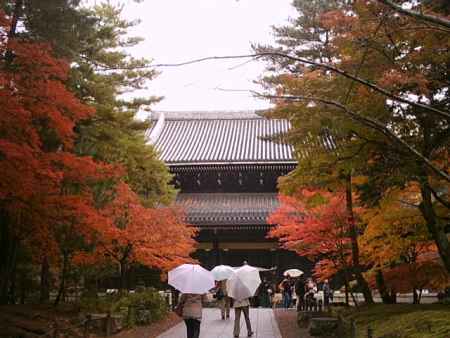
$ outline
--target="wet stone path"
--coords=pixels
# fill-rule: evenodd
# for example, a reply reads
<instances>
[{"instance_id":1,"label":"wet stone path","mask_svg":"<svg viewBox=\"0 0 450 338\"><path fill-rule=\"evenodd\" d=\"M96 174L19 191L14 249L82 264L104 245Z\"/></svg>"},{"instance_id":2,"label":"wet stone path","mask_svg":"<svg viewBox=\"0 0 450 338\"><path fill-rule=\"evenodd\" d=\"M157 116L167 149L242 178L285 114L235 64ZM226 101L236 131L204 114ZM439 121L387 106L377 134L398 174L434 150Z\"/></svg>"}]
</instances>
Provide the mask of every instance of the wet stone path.
<instances>
[{"instance_id":1,"label":"wet stone path","mask_svg":"<svg viewBox=\"0 0 450 338\"><path fill-rule=\"evenodd\" d=\"M230 314L230 318L226 320L222 320L220 316L220 310L215 308L205 308L203 311L203 316L201 324L201 331L200 338L233 338L234 316L234 310L232 309ZM252 327L254 333L253 338L282 338L272 309L264 308L252 308L250 311L250 316ZM186 330L184 322L182 322L159 336L156 338L186 338ZM241 328L240 337L247 337L247 332L243 315L241 315Z\"/></svg>"}]
</instances>

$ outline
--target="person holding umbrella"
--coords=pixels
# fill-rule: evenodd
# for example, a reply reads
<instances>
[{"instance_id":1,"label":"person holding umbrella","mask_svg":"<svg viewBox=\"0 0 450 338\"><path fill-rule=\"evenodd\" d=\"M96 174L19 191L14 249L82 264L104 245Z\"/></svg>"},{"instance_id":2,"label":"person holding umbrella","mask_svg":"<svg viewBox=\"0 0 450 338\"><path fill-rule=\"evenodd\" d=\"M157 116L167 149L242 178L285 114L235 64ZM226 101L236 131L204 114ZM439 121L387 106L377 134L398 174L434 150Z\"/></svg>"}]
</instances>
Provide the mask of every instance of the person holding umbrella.
<instances>
[{"instance_id":1,"label":"person holding umbrella","mask_svg":"<svg viewBox=\"0 0 450 338\"><path fill-rule=\"evenodd\" d=\"M283 307L287 309L291 306L292 300L292 292L293 284L291 276L288 274L282 281L280 284L280 288L282 291L283 303Z\"/></svg>"},{"instance_id":2,"label":"person holding umbrella","mask_svg":"<svg viewBox=\"0 0 450 338\"><path fill-rule=\"evenodd\" d=\"M239 300L235 300L234 302L235 316L234 329L233 333L235 338L239 337L240 331L240 321L241 313L245 314L244 315L245 320L248 334L248 337L252 337L253 335L249 314L250 310L250 303L248 298L244 298L246 299Z\"/></svg>"},{"instance_id":3,"label":"person holding umbrella","mask_svg":"<svg viewBox=\"0 0 450 338\"><path fill-rule=\"evenodd\" d=\"M302 307L304 299L304 280L300 277L303 275L303 271L296 269L288 269L283 274L286 278L282 281L281 286L282 291L283 289L283 304L285 308L289 308L291 305L293 297L292 296L294 290L296 297L296 302L297 300L296 306L298 311ZM298 279L296 281L292 280L296 278Z\"/></svg>"},{"instance_id":4,"label":"person holding umbrella","mask_svg":"<svg viewBox=\"0 0 450 338\"><path fill-rule=\"evenodd\" d=\"M240 322L241 314L243 312L248 333L248 337L253 336L249 313L250 311L250 305L249 298L253 297L261 282L258 269L247 264L235 270L233 274L228 281L228 295L234 299L235 318L234 327L234 337L239 337L240 331Z\"/></svg>"},{"instance_id":5,"label":"person holding umbrella","mask_svg":"<svg viewBox=\"0 0 450 338\"><path fill-rule=\"evenodd\" d=\"M202 311L203 305L206 301L206 293L215 286L214 276L211 272L196 264L183 264L168 272L168 283L182 293L175 311L179 315L183 318L186 325L187 333L187 338L199 338L200 334L200 327L202 316Z\"/></svg>"},{"instance_id":6,"label":"person holding umbrella","mask_svg":"<svg viewBox=\"0 0 450 338\"><path fill-rule=\"evenodd\" d=\"M224 265L219 265L212 269L211 271L216 281L218 281L216 289L215 299L216 298L221 311L221 316L222 320L229 318L230 310L231 299L228 295L227 284L227 280L234 274L234 270L230 266Z\"/></svg>"},{"instance_id":7,"label":"person holding umbrella","mask_svg":"<svg viewBox=\"0 0 450 338\"><path fill-rule=\"evenodd\" d=\"M221 316L222 320L227 319L229 318L230 314L230 305L231 301L229 297L228 296L227 288L226 284L227 280L222 280L217 282L217 290L215 296L218 302L221 312Z\"/></svg>"},{"instance_id":8,"label":"person holding umbrella","mask_svg":"<svg viewBox=\"0 0 450 338\"><path fill-rule=\"evenodd\" d=\"M187 338L199 338L200 332L200 327L202 315L203 304L207 301L206 294L201 295L197 294L185 293L180 295L178 306L182 306L182 310L181 314L186 326L187 332Z\"/></svg>"}]
</instances>

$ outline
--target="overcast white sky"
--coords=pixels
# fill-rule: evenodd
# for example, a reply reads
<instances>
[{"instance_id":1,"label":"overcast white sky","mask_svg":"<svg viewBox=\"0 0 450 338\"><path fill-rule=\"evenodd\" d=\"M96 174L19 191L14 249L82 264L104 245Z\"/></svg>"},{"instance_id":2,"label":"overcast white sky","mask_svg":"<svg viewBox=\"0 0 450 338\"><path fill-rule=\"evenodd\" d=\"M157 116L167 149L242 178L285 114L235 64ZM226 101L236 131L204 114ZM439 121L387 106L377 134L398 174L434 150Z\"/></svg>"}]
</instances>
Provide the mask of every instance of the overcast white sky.
<instances>
[{"instance_id":1,"label":"overcast white sky","mask_svg":"<svg viewBox=\"0 0 450 338\"><path fill-rule=\"evenodd\" d=\"M291 4L292 0L148 0L141 3L135 3L131 0L125 2L125 17L132 19L140 19L141 23L132 33L145 38L144 42L133 50L133 55L153 58L156 63L173 63L207 56L241 54L251 53L250 45L252 42L267 43L274 42L271 25L282 25L295 14ZM252 82L260 76L264 68L262 62L252 62L232 70L228 68L244 63L245 60L213 61L175 68L164 68L161 75L150 84L147 92L151 95L160 95L166 98L154 107L155 110L237 110L260 109L268 106L268 102L253 98L247 93L226 92L215 89L219 87L229 89L246 89L257 88Z\"/></svg>"}]
</instances>

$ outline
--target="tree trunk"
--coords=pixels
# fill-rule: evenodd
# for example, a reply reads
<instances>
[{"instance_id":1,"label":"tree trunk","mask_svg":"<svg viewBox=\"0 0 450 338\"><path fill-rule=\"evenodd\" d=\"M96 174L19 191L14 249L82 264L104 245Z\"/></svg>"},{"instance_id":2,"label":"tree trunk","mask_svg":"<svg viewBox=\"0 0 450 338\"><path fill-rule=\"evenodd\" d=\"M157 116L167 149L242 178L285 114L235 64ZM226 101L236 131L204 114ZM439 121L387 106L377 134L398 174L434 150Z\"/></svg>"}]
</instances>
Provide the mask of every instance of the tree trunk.
<instances>
[{"instance_id":1,"label":"tree trunk","mask_svg":"<svg viewBox=\"0 0 450 338\"><path fill-rule=\"evenodd\" d=\"M20 288L20 292L19 303L21 304L25 304L25 303L27 292L29 288L27 277L27 274L24 272L22 272L20 276L21 276Z\"/></svg>"},{"instance_id":2,"label":"tree trunk","mask_svg":"<svg viewBox=\"0 0 450 338\"><path fill-rule=\"evenodd\" d=\"M49 301L50 287L50 269L47 256L45 256L42 261L41 265L40 284L40 303L46 303Z\"/></svg>"},{"instance_id":3,"label":"tree trunk","mask_svg":"<svg viewBox=\"0 0 450 338\"><path fill-rule=\"evenodd\" d=\"M393 304L394 302L393 297L392 299L392 294L389 293L386 286L383 273L379 268L376 272L375 279L377 286L378 290L379 290L382 301L385 304Z\"/></svg>"},{"instance_id":4,"label":"tree trunk","mask_svg":"<svg viewBox=\"0 0 450 338\"><path fill-rule=\"evenodd\" d=\"M125 288L126 290L126 282L127 268L127 264L126 260L124 260L120 262L120 280L119 289L119 293L122 293Z\"/></svg>"},{"instance_id":5,"label":"tree trunk","mask_svg":"<svg viewBox=\"0 0 450 338\"><path fill-rule=\"evenodd\" d=\"M12 274L16 264L17 254L18 240L14 238L14 236L10 230L9 218L6 212L2 210L0 213L0 287L0 304L6 304L9 300L10 287L14 285ZM19 18L22 12L23 0L16 0L14 3L14 8L12 14L11 23L7 34L8 40L15 37ZM10 66L13 60L14 55L9 46L7 48L5 55L5 61L7 66Z\"/></svg>"},{"instance_id":6,"label":"tree trunk","mask_svg":"<svg viewBox=\"0 0 450 338\"><path fill-rule=\"evenodd\" d=\"M356 298L354 293L351 289L351 287L349 291L349 292L352 299L355 307L358 308L359 306L358 300Z\"/></svg>"},{"instance_id":7,"label":"tree trunk","mask_svg":"<svg viewBox=\"0 0 450 338\"><path fill-rule=\"evenodd\" d=\"M122 256L120 260L119 259L120 277L120 283L119 292L122 293L123 291L127 286L126 280L128 269L128 258L130 255L132 251L132 246L133 245L129 244L124 251Z\"/></svg>"},{"instance_id":8,"label":"tree trunk","mask_svg":"<svg viewBox=\"0 0 450 338\"><path fill-rule=\"evenodd\" d=\"M450 272L450 245L449 240L445 231L445 227L443 225L439 224L433 207L432 199L432 195L428 181L428 176L424 175L422 180L420 182L421 188L422 202L420 208L421 212L425 219L427 227L435 242L438 249L439 254L446 269L449 274Z\"/></svg>"},{"instance_id":9,"label":"tree trunk","mask_svg":"<svg viewBox=\"0 0 450 338\"><path fill-rule=\"evenodd\" d=\"M440 224L436 216L434 208L433 209L432 193L429 180L428 168L424 164L419 170L418 174L422 198L422 202L420 205L420 210L426 222L427 227L438 249L439 254L448 273L450 273L450 243L446 233L444 224ZM425 119L422 123L424 144L423 147L423 155L429 158L432 151L432 133L433 127L430 123L430 121Z\"/></svg>"},{"instance_id":10,"label":"tree trunk","mask_svg":"<svg viewBox=\"0 0 450 338\"><path fill-rule=\"evenodd\" d=\"M354 298L354 296L352 292L350 291L349 278L348 271L348 267L345 261L342 251L341 252L341 262L343 266L344 277L345 293L345 302L348 307L349 305L349 293L351 293L353 301L357 307L357 304Z\"/></svg>"},{"instance_id":11,"label":"tree trunk","mask_svg":"<svg viewBox=\"0 0 450 338\"><path fill-rule=\"evenodd\" d=\"M13 235L10 231L7 221L0 224L1 238L1 243L0 250L1 255L0 268L0 304L7 304L10 300L10 296L11 286L14 285L14 272L16 264L17 256L18 245L18 241Z\"/></svg>"},{"instance_id":12,"label":"tree trunk","mask_svg":"<svg viewBox=\"0 0 450 338\"><path fill-rule=\"evenodd\" d=\"M15 257L12 263L11 272L11 281L9 290L8 295L10 304L15 304L16 300L16 295L17 275L17 257ZM15 256L17 256L18 247L16 247L15 250Z\"/></svg>"},{"instance_id":13,"label":"tree trunk","mask_svg":"<svg viewBox=\"0 0 450 338\"><path fill-rule=\"evenodd\" d=\"M57 296L54 303L54 306L57 306L59 303L65 291L65 285L68 267L69 257L67 253L63 253L63 263L61 275L60 279L61 279L59 288Z\"/></svg>"},{"instance_id":14,"label":"tree trunk","mask_svg":"<svg viewBox=\"0 0 450 338\"><path fill-rule=\"evenodd\" d=\"M14 4L14 8L12 17L11 22L10 28L8 32L8 40L12 39L16 36L16 32L19 19L22 13L23 0L16 0ZM8 66L12 64L14 58L14 54L10 47L8 45L8 47L5 54L5 59L6 63Z\"/></svg>"},{"instance_id":15,"label":"tree trunk","mask_svg":"<svg viewBox=\"0 0 450 338\"><path fill-rule=\"evenodd\" d=\"M412 292L413 294L413 304L418 304L418 295L416 287L415 289L414 287Z\"/></svg>"},{"instance_id":16,"label":"tree trunk","mask_svg":"<svg viewBox=\"0 0 450 338\"><path fill-rule=\"evenodd\" d=\"M347 276L345 276L345 282L344 280L345 286L345 302L348 307L349 305L349 284Z\"/></svg>"},{"instance_id":17,"label":"tree trunk","mask_svg":"<svg viewBox=\"0 0 450 338\"><path fill-rule=\"evenodd\" d=\"M354 273L358 284L358 289L362 291L366 304L373 304L373 299L372 294L367 282L362 275L362 271L361 266L359 260L359 248L357 240L358 234L355 223L353 209L352 190L351 173L346 176L346 206L349 219L349 232L351 240L352 254L352 260Z\"/></svg>"},{"instance_id":18,"label":"tree trunk","mask_svg":"<svg viewBox=\"0 0 450 338\"><path fill-rule=\"evenodd\" d=\"M390 295L392 302L392 304L396 304L397 302L397 295L396 290L392 289L391 291L390 289Z\"/></svg>"}]
</instances>

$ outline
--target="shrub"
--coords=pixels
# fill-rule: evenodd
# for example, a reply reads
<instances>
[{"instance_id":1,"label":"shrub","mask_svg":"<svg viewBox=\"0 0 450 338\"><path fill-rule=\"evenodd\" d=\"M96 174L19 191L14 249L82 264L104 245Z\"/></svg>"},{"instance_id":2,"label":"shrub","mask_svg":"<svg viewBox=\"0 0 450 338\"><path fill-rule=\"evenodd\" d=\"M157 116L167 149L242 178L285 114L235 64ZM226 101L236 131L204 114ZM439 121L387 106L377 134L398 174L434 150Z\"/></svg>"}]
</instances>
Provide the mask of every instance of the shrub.
<instances>
[{"instance_id":1,"label":"shrub","mask_svg":"<svg viewBox=\"0 0 450 338\"><path fill-rule=\"evenodd\" d=\"M111 311L113 313L118 313L123 315L124 321L123 325L129 327L137 325L147 325L162 319L168 312L168 308L165 300L155 289L151 288L144 291L123 296L117 301L112 304Z\"/></svg>"},{"instance_id":2,"label":"shrub","mask_svg":"<svg viewBox=\"0 0 450 338\"><path fill-rule=\"evenodd\" d=\"M164 298L153 287L140 292L123 294L110 295L106 295L102 297L83 297L80 301L80 308L83 313L105 313L118 314L123 318L122 322L122 326L127 327L132 327L136 325L148 325L161 319L168 313L168 307Z\"/></svg>"},{"instance_id":3,"label":"shrub","mask_svg":"<svg viewBox=\"0 0 450 338\"><path fill-rule=\"evenodd\" d=\"M316 336L321 337L336 337L338 329L338 322L333 318L322 318L321 317L322 321L313 321L309 331L310 335L316 337Z\"/></svg>"},{"instance_id":4,"label":"shrub","mask_svg":"<svg viewBox=\"0 0 450 338\"><path fill-rule=\"evenodd\" d=\"M111 311L112 305L120 299L120 296L116 295L106 295L101 297L94 295L95 296L89 295L84 295L80 300L80 308L81 312L86 313L107 313Z\"/></svg>"}]
</instances>

